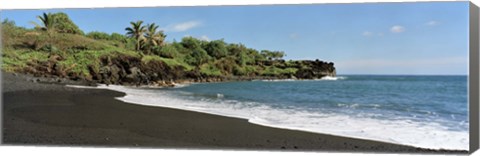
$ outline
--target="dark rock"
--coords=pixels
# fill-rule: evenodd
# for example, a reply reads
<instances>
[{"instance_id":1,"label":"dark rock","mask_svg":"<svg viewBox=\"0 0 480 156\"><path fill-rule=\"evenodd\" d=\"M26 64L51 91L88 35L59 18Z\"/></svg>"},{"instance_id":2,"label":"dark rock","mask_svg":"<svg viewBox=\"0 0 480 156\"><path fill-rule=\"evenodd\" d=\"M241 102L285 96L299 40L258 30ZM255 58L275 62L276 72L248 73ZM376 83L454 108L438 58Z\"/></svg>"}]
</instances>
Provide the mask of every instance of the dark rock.
<instances>
[{"instance_id":1,"label":"dark rock","mask_svg":"<svg viewBox=\"0 0 480 156\"><path fill-rule=\"evenodd\" d=\"M261 68L265 69L269 66L280 69L295 68L298 70L294 73L288 72L279 74L265 75L261 75L261 71L242 76L231 74L233 75L226 74L222 76L210 76L201 72L199 67L188 71L182 66L171 66L160 60L149 60L148 62L142 61L141 57L127 55L120 53L116 53L106 56L99 57L99 64L91 65L88 66L89 74L85 75L70 71L75 67L75 64L69 67L57 63L65 58L58 55L51 55L47 61L41 61L33 60L27 63L27 66L22 69L22 72L30 73L38 77L50 77L54 76L60 79L53 79L50 81L64 82L59 78L65 78L65 80L81 80L93 83L115 84L144 85L173 86L177 83L206 82L235 81L248 81L256 79L318 79L327 76L336 76L336 70L333 62L325 62L317 59L315 60L289 61L282 60L260 61L254 62ZM228 71L228 69L222 68L222 70Z\"/></svg>"},{"instance_id":2,"label":"dark rock","mask_svg":"<svg viewBox=\"0 0 480 156\"><path fill-rule=\"evenodd\" d=\"M321 61L317 60L313 61L304 60L299 62L296 67L302 69L297 70L295 76L300 79L318 79L327 76L332 76L332 77L336 76L336 70L332 62L328 63Z\"/></svg>"},{"instance_id":3,"label":"dark rock","mask_svg":"<svg viewBox=\"0 0 480 156\"><path fill-rule=\"evenodd\" d=\"M127 81L128 82L140 82L141 80L141 74L142 74L140 69L136 67L132 67L128 70L130 74L126 75L125 78Z\"/></svg>"}]
</instances>

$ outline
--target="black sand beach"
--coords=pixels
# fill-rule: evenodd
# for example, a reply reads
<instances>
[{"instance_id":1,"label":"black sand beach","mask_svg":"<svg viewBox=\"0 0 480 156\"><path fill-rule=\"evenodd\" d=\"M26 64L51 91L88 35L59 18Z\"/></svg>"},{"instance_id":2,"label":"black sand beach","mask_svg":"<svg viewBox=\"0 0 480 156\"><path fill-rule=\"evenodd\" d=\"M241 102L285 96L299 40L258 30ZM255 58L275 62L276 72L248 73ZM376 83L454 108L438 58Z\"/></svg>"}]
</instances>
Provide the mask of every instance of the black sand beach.
<instances>
[{"instance_id":1,"label":"black sand beach","mask_svg":"<svg viewBox=\"0 0 480 156\"><path fill-rule=\"evenodd\" d=\"M62 146L86 146L119 147L164 148L213 149L260 150L320 151L361 152L405 152L444 153L467 154L468 151L431 150L380 142L371 141L319 134L266 127L249 123L245 120L193 112L166 108L144 106L126 103L113 98L125 95L121 93L107 90L68 88L61 84L47 83L41 81L37 82L35 78L23 75L19 75L3 72L2 77L3 105L2 110L2 143L11 145Z\"/></svg>"}]
</instances>

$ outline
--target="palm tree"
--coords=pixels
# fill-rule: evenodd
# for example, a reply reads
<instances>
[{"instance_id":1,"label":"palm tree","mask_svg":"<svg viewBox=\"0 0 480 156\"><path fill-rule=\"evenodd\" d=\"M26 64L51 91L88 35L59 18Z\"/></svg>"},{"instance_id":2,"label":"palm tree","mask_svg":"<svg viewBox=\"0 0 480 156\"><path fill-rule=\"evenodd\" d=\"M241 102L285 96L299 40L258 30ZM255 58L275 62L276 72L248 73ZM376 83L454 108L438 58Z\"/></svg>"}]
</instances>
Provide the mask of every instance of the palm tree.
<instances>
[{"instance_id":1,"label":"palm tree","mask_svg":"<svg viewBox=\"0 0 480 156\"><path fill-rule=\"evenodd\" d=\"M139 49L140 51L141 43L145 38L144 39L144 34L146 31L145 26L142 26L143 22L144 21L138 21L136 22L130 22L130 23L132 27L129 27L125 28L127 36L135 39L136 41L136 45L135 49L138 51Z\"/></svg>"},{"instance_id":2,"label":"palm tree","mask_svg":"<svg viewBox=\"0 0 480 156\"><path fill-rule=\"evenodd\" d=\"M35 22L30 22L34 24L37 29L43 30L49 32L49 33L54 31L56 22L55 17L54 19L53 14L49 13L43 13L43 16L37 16L38 19L42 22L43 26L40 25Z\"/></svg>"},{"instance_id":3,"label":"palm tree","mask_svg":"<svg viewBox=\"0 0 480 156\"><path fill-rule=\"evenodd\" d=\"M162 46L164 45L164 41L167 36L167 35L162 32L164 31L159 31L156 33L157 37L156 39L157 45Z\"/></svg>"},{"instance_id":4,"label":"palm tree","mask_svg":"<svg viewBox=\"0 0 480 156\"><path fill-rule=\"evenodd\" d=\"M163 34L163 31L158 31L156 30L160 27L154 23L147 25L147 30L145 34L145 41L147 48L148 52L150 52L151 51L153 47L162 45L166 36L167 35Z\"/></svg>"},{"instance_id":5,"label":"palm tree","mask_svg":"<svg viewBox=\"0 0 480 156\"><path fill-rule=\"evenodd\" d=\"M153 47L158 45L156 41L157 39L157 34L156 36L157 30L159 26L154 23L147 25L147 30L145 34L147 50L149 53L150 51Z\"/></svg>"}]
</instances>

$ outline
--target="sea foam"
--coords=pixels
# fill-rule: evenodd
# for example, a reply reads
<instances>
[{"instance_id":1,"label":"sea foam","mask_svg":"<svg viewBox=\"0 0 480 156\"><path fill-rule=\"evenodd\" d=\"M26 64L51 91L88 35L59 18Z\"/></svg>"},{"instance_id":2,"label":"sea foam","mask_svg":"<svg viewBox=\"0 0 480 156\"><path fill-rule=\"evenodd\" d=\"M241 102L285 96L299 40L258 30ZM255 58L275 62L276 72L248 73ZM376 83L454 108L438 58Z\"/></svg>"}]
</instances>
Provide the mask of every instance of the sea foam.
<instances>
[{"instance_id":1,"label":"sea foam","mask_svg":"<svg viewBox=\"0 0 480 156\"><path fill-rule=\"evenodd\" d=\"M330 76L326 76L324 77L323 77L319 79L279 79L265 80L261 80L259 81L270 82L278 82L295 81L323 81L327 80L328 81L343 80L347 79L347 77L341 76L334 77Z\"/></svg>"},{"instance_id":2,"label":"sea foam","mask_svg":"<svg viewBox=\"0 0 480 156\"><path fill-rule=\"evenodd\" d=\"M109 86L101 85L96 88L109 89L126 93L126 96L116 98L119 100L129 103L152 106L164 107L206 113L230 117L245 119L254 124L272 127L287 129L304 131L371 140L407 145L425 148L436 149L468 150L469 140L468 131L453 131L444 126L433 122L427 123L414 121L406 119L390 120L377 119L366 117L354 117L341 114L313 112L291 109L283 109L275 108L257 103L222 99L210 100L206 99L198 100L191 100L180 98L167 91L155 91L129 87L112 85Z\"/></svg>"},{"instance_id":3,"label":"sea foam","mask_svg":"<svg viewBox=\"0 0 480 156\"><path fill-rule=\"evenodd\" d=\"M326 77L322 77L322 78L318 80L342 80L346 79L346 77L340 76L335 77L329 76L324 76Z\"/></svg>"}]
</instances>

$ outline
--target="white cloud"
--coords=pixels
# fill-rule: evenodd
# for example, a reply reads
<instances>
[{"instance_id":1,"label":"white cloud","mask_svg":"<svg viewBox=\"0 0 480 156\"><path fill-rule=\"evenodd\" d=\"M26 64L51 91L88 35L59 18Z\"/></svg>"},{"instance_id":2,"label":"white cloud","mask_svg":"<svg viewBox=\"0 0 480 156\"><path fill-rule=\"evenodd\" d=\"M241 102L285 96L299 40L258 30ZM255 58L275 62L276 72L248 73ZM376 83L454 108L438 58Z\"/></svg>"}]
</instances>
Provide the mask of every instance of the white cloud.
<instances>
[{"instance_id":1,"label":"white cloud","mask_svg":"<svg viewBox=\"0 0 480 156\"><path fill-rule=\"evenodd\" d=\"M210 38L208 36L204 35L203 35L198 39L206 41L210 41Z\"/></svg>"},{"instance_id":2,"label":"white cloud","mask_svg":"<svg viewBox=\"0 0 480 156\"><path fill-rule=\"evenodd\" d=\"M172 25L171 25L166 28L165 27L165 31L181 32L186 31L191 29L202 25L202 23L198 21L188 21L186 22L179 23Z\"/></svg>"},{"instance_id":3,"label":"white cloud","mask_svg":"<svg viewBox=\"0 0 480 156\"><path fill-rule=\"evenodd\" d=\"M435 26L439 24L439 22L437 21L432 21L434 20L430 21L426 23L425 24L429 26Z\"/></svg>"},{"instance_id":4,"label":"white cloud","mask_svg":"<svg viewBox=\"0 0 480 156\"><path fill-rule=\"evenodd\" d=\"M369 31L366 31L361 34L364 36L372 36L373 34L373 33Z\"/></svg>"},{"instance_id":5,"label":"white cloud","mask_svg":"<svg viewBox=\"0 0 480 156\"><path fill-rule=\"evenodd\" d=\"M390 31L394 33L400 33L405 31L405 27L398 25L394 25L396 26L391 27Z\"/></svg>"},{"instance_id":6,"label":"white cloud","mask_svg":"<svg viewBox=\"0 0 480 156\"><path fill-rule=\"evenodd\" d=\"M211 41L211 40L208 36L204 35L203 35L199 37L196 37L188 34L183 36L184 37L191 37L201 40L207 41Z\"/></svg>"}]
</instances>

